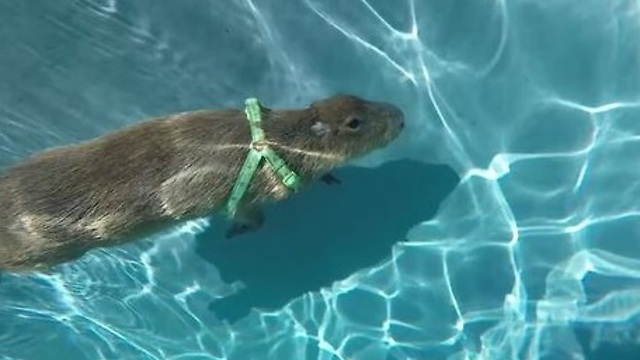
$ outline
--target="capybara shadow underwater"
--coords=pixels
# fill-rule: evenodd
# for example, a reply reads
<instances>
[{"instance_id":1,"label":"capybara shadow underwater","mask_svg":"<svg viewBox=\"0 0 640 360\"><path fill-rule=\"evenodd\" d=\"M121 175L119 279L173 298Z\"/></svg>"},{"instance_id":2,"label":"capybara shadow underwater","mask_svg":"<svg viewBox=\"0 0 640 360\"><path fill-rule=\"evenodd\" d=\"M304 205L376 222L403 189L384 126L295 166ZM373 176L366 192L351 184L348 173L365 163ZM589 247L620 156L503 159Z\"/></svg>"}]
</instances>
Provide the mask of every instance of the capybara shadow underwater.
<instances>
[{"instance_id":1,"label":"capybara shadow underwater","mask_svg":"<svg viewBox=\"0 0 640 360\"><path fill-rule=\"evenodd\" d=\"M344 168L335 172L342 184L332 186L314 185L300 195L269 206L269 221L260 232L251 233L239 239L225 239L222 223L214 221L208 230L198 235L196 251L199 256L216 266L225 282L242 281L244 288L227 297L216 300L209 306L218 319L233 322L245 317L252 308L271 311L280 309L292 300L310 291L317 291L358 271L376 266L390 258L394 244L404 241L407 231L413 226L434 217L440 204L458 184L459 178L451 168L441 165L428 165L415 161L403 160L384 164L376 169Z\"/></svg>"}]
</instances>

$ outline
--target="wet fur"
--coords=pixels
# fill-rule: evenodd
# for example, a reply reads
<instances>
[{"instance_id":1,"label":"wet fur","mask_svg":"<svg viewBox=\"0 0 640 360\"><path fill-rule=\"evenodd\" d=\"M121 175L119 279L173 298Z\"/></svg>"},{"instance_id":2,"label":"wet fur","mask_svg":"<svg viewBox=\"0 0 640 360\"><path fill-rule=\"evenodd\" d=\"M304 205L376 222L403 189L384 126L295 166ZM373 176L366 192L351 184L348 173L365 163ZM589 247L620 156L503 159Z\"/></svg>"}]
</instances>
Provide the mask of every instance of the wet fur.
<instances>
[{"instance_id":1,"label":"wet fur","mask_svg":"<svg viewBox=\"0 0 640 360\"><path fill-rule=\"evenodd\" d=\"M142 122L113 133L80 144L44 151L7 170L0 179L0 268L15 270L37 269L76 259L90 249L121 244L161 230L182 221L212 214L224 205L246 155L250 141L250 129L242 109L192 111ZM401 113L385 104L369 102L352 96L337 96L313 104L307 108L294 110L273 110L262 107L263 128L270 145L306 183L321 177L333 168L354 157L360 156L391 141L399 132ZM241 203L241 209L285 198L290 192L268 166L262 164ZM343 125L345 117L354 113L367 119L367 127L357 134L351 133ZM313 125L319 122L329 125L330 133L321 136L313 133Z\"/></svg>"}]
</instances>

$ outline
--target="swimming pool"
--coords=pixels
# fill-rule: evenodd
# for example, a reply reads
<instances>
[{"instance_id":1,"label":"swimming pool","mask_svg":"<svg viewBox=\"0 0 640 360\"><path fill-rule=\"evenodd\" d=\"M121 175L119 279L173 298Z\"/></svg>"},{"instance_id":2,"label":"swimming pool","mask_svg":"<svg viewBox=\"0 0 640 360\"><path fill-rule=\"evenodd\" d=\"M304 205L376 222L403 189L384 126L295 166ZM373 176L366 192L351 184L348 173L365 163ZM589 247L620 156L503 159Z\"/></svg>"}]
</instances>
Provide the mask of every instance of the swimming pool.
<instances>
[{"instance_id":1,"label":"swimming pool","mask_svg":"<svg viewBox=\"0 0 640 360\"><path fill-rule=\"evenodd\" d=\"M196 108L240 107L246 97L255 96L271 107L298 107L331 93L346 92L398 104L404 111L408 125L400 141L337 172L343 183L336 187L314 186L308 193L268 208L269 225L259 234L225 243L219 234L226 224L216 218L192 222L177 230L114 249L100 250L46 274L3 275L0 285L0 359L136 359L535 359L602 358L605 350L614 358L636 358L640 288L639 151L640 79L640 5L635 1L562 0L539 2L525 0L385 1L204 1L36 0L23 2L0 0L0 166L4 168L35 151L94 137L144 118Z\"/></svg>"}]
</instances>

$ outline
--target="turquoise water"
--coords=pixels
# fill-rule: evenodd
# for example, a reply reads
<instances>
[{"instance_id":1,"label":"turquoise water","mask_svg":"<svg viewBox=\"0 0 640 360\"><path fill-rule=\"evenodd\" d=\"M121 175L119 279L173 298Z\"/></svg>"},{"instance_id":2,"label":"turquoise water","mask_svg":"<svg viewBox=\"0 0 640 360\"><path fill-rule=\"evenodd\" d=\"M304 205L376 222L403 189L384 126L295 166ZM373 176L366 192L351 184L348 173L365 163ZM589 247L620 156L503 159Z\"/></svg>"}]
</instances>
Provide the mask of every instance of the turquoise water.
<instances>
[{"instance_id":1,"label":"turquoise water","mask_svg":"<svg viewBox=\"0 0 640 360\"><path fill-rule=\"evenodd\" d=\"M396 144L338 171L341 186L314 185L307 193L268 208L268 223L263 232L227 243L220 237L226 224L216 218L188 223L182 229L114 249L97 251L44 275L3 275L0 285L0 359L312 359L389 360L416 359L640 359L640 218L638 172L640 165L640 2L628 0L531 0L267 1L0 0L0 167L7 166L37 150L91 138L147 117L202 107L240 106L246 96L257 96L270 107L298 106L339 91L395 103L404 110L409 126Z\"/></svg>"}]
</instances>

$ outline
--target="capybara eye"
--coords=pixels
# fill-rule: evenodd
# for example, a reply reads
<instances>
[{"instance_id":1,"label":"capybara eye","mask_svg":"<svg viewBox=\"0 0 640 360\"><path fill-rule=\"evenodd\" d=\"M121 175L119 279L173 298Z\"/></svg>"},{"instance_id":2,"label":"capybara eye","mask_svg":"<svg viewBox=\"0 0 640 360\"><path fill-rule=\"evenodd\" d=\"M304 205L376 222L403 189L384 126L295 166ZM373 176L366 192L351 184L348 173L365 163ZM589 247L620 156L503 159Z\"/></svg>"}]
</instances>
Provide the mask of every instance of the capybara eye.
<instances>
[{"instance_id":1,"label":"capybara eye","mask_svg":"<svg viewBox=\"0 0 640 360\"><path fill-rule=\"evenodd\" d=\"M346 122L346 126L354 130L358 129L361 125L362 122L360 118L356 116L351 116L347 118Z\"/></svg>"}]
</instances>

